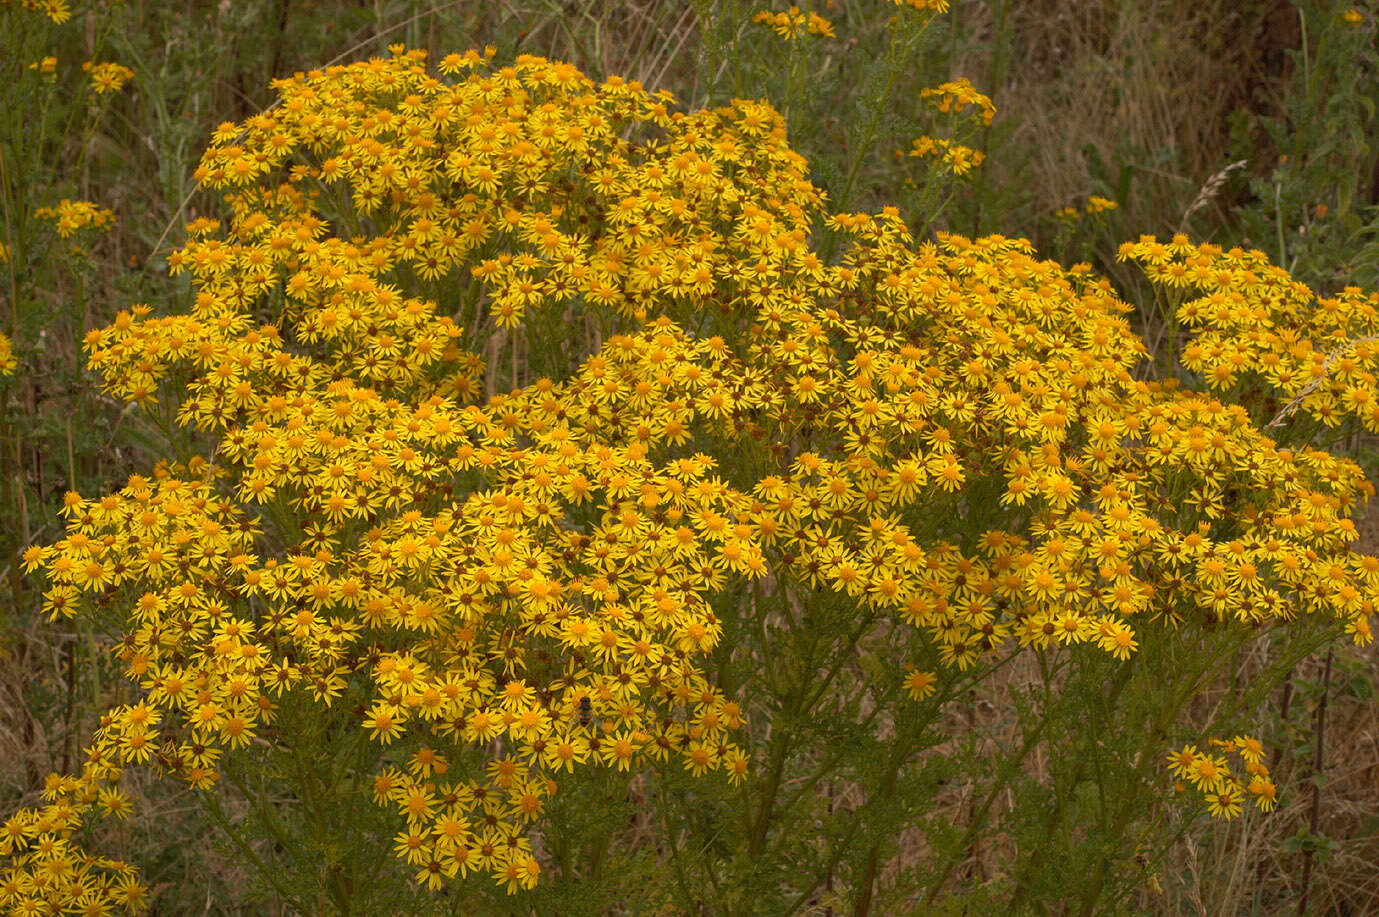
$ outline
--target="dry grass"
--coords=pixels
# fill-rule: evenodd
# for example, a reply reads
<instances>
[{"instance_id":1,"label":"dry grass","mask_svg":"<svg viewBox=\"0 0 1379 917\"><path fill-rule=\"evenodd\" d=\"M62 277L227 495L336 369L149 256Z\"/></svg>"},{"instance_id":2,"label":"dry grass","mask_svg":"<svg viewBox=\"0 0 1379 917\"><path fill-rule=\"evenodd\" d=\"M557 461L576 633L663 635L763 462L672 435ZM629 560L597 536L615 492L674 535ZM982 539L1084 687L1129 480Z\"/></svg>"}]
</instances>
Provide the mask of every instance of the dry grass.
<instances>
[{"instance_id":1,"label":"dry grass","mask_svg":"<svg viewBox=\"0 0 1379 917\"><path fill-rule=\"evenodd\" d=\"M1123 226L1135 232L1170 233L1204 181L1226 161L1230 152L1229 117L1237 109L1262 110L1277 103L1268 94L1287 71L1282 49L1297 44L1297 18L1286 1L1251 4L1165 0L1137 3L1037 0L1009 4L1003 23L1000 2L970 5L976 40L953 69L989 86L999 111L1015 123L1005 149L1020 151L1018 156L993 156L986 163L992 185L1023 183L1030 189L1019 210L1004 215L1015 227L1048 226L1051 213L1092 193L1114 196L1122 206Z\"/></svg>"}]
</instances>

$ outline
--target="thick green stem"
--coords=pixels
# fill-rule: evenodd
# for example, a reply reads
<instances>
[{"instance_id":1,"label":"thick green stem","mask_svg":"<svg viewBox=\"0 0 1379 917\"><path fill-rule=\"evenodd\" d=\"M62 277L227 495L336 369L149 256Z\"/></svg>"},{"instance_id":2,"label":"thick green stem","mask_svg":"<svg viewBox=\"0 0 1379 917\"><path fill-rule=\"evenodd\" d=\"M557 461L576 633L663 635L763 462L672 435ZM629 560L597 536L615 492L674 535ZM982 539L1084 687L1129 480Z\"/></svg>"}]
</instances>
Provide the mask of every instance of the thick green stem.
<instances>
[{"instance_id":1,"label":"thick green stem","mask_svg":"<svg viewBox=\"0 0 1379 917\"><path fill-rule=\"evenodd\" d=\"M302 857L295 843L288 835L285 829L272 809L266 786L261 779L256 792L251 792L241 777L229 768L225 768L224 772L227 778L246 800L250 801L264 827L275 842L300 866Z\"/></svg>"},{"instance_id":2,"label":"thick green stem","mask_svg":"<svg viewBox=\"0 0 1379 917\"><path fill-rule=\"evenodd\" d=\"M1012 913L1017 913L1032 889L1032 878L1043 862L1043 851L1062 822L1067 806L1086 769L1088 757L1082 754L1077 754L1077 763L1067 783L1066 791L1057 792L1055 802L1043 824L1045 842L1034 849L1016 881L1016 891L1010 907ZM1132 669L1130 664L1120 666L1104 701L1107 707L1113 708L1119 695L1129 681ZM1162 729L1148 730L1145 747L1140 756L1140 767L1144 766L1151 758L1152 743L1158 742ZM1046 721L1051 713L1047 705L1044 712ZM1177 714L1175 710L1170 716Z\"/></svg>"},{"instance_id":3,"label":"thick green stem","mask_svg":"<svg viewBox=\"0 0 1379 917\"><path fill-rule=\"evenodd\" d=\"M764 848L774 806L790 745L790 735L782 730L783 734L773 744L768 775L759 800L756 817L749 817L749 856L754 859L760 855Z\"/></svg>"},{"instance_id":4,"label":"thick green stem","mask_svg":"<svg viewBox=\"0 0 1379 917\"><path fill-rule=\"evenodd\" d=\"M897 735L894 748L877 794L872 798L878 808L889 803L894 794L901 768L910 756L915 743L913 735L908 735L903 743ZM881 843L878 839L870 847L865 865L856 883L856 895L853 908L853 917L865 917L870 913L879 861Z\"/></svg>"},{"instance_id":5,"label":"thick green stem","mask_svg":"<svg viewBox=\"0 0 1379 917\"><path fill-rule=\"evenodd\" d=\"M1172 703L1160 707L1151 727L1145 730L1145 739L1138 753L1138 762L1130 782L1131 791L1123 794L1116 816L1105 836L1113 838L1122 836L1135 814L1140 810L1140 794L1133 790L1145 785L1150 767L1159 761L1155 748L1188 699L1193 695L1189 692L1180 692ZM1085 893L1079 913L1083 917L1087 917L1094 912L1109 874L1112 858L1105 854L1098 861L1091 881Z\"/></svg>"}]
</instances>

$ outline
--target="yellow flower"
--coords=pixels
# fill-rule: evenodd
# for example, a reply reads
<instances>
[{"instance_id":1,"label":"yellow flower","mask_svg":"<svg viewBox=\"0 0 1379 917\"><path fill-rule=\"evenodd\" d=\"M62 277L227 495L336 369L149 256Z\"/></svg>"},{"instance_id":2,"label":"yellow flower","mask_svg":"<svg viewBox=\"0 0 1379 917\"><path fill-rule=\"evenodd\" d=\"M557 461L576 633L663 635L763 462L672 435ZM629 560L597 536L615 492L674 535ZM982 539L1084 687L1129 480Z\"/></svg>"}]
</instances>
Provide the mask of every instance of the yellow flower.
<instances>
[{"instance_id":1,"label":"yellow flower","mask_svg":"<svg viewBox=\"0 0 1379 917\"><path fill-rule=\"evenodd\" d=\"M127 84L134 76L134 72L127 67L112 62L98 63L88 61L83 64L83 70L89 74L92 88L98 95L103 95L117 92Z\"/></svg>"},{"instance_id":2,"label":"yellow flower","mask_svg":"<svg viewBox=\"0 0 1379 917\"><path fill-rule=\"evenodd\" d=\"M0 334L0 374L7 375L13 375L17 368L17 360L14 354L12 341L4 334ZM32 572L32 567L29 566L29 556L26 550L25 558L26 572Z\"/></svg>"},{"instance_id":3,"label":"yellow flower","mask_svg":"<svg viewBox=\"0 0 1379 917\"><path fill-rule=\"evenodd\" d=\"M1229 820L1239 815L1241 810L1241 794L1238 788L1233 785L1218 792L1207 794L1208 810L1212 817L1223 818Z\"/></svg>"},{"instance_id":4,"label":"yellow flower","mask_svg":"<svg viewBox=\"0 0 1379 917\"><path fill-rule=\"evenodd\" d=\"M4 0L5 4L12 6L17 4L24 9L41 13L53 22L59 24L66 22L71 17L71 10L67 0Z\"/></svg>"},{"instance_id":5,"label":"yellow flower","mask_svg":"<svg viewBox=\"0 0 1379 917\"><path fill-rule=\"evenodd\" d=\"M1261 776L1254 776L1247 787L1249 793L1253 796L1257 807L1262 811L1269 812L1273 810L1277 803L1277 789L1273 781Z\"/></svg>"},{"instance_id":6,"label":"yellow flower","mask_svg":"<svg viewBox=\"0 0 1379 917\"><path fill-rule=\"evenodd\" d=\"M54 208L43 207L35 210L35 217L52 220L60 237L69 238L81 230L89 227L98 230L106 229L113 223L114 213L108 209L102 208L92 202L64 199Z\"/></svg>"},{"instance_id":7,"label":"yellow flower","mask_svg":"<svg viewBox=\"0 0 1379 917\"><path fill-rule=\"evenodd\" d=\"M921 671L913 669L909 669L904 679L905 689L908 695L914 700L921 700L929 696L934 692L938 679L934 673Z\"/></svg>"},{"instance_id":8,"label":"yellow flower","mask_svg":"<svg viewBox=\"0 0 1379 917\"><path fill-rule=\"evenodd\" d=\"M1186 745L1181 749L1169 754L1168 759L1171 771L1175 777L1185 778L1194 772L1194 768L1199 756L1198 750L1192 745Z\"/></svg>"},{"instance_id":9,"label":"yellow flower","mask_svg":"<svg viewBox=\"0 0 1379 917\"><path fill-rule=\"evenodd\" d=\"M798 6L791 5L786 11L772 13L768 11L758 12L752 21L768 26L786 41L793 40L805 34L829 37L835 37L831 23L826 19L813 12L804 13Z\"/></svg>"}]
</instances>

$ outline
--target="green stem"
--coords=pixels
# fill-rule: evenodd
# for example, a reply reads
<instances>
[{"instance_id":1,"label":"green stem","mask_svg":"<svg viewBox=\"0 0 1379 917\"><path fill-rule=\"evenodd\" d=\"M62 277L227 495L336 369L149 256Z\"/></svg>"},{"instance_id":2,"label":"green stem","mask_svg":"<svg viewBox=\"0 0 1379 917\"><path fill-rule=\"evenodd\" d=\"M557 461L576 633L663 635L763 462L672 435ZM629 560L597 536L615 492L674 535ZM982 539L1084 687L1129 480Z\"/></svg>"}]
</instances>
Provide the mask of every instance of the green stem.
<instances>
[{"instance_id":1,"label":"green stem","mask_svg":"<svg viewBox=\"0 0 1379 917\"><path fill-rule=\"evenodd\" d=\"M273 811L269 802L269 796L261 770L258 789L256 793L249 790L242 777L226 767L223 772L232 785L252 804L265 828L272 837L299 866L303 858L295 842L291 839Z\"/></svg>"},{"instance_id":2,"label":"green stem","mask_svg":"<svg viewBox=\"0 0 1379 917\"><path fill-rule=\"evenodd\" d=\"M903 69L900 65L915 47L933 19L928 19L921 27L913 31L902 43L899 25L887 50L888 74L886 82L873 107L858 148L851 157L851 163L842 188L835 198L840 209L848 206L851 195L867 153L874 144L883 116L887 114L891 95ZM836 234L831 234L826 241L822 253L824 262L828 262L832 258Z\"/></svg>"},{"instance_id":3,"label":"green stem","mask_svg":"<svg viewBox=\"0 0 1379 917\"><path fill-rule=\"evenodd\" d=\"M797 895L783 913L787 917L798 912L800 908L807 904L816 890L834 870L845 852L850 849L852 840L861 825L860 816L852 822L844 835L835 846L829 860L824 864L822 869L816 869L813 881Z\"/></svg>"},{"instance_id":4,"label":"green stem","mask_svg":"<svg viewBox=\"0 0 1379 917\"><path fill-rule=\"evenodd\" d=\"M1149 768L1159 761L1154 749L1161 741L1169 726L1176 718L1184 705L1196 691L1178 691L1174 702L1159 707L1151 727L1145 731L1145 739L1138 753L1138 763L1129 782L1130 791L1123 795L1116 816L1106 837L1117 838L1122 836L1136 813L1140 810L1140 793L1134 791L1145 785ZM1084 894L1079 915L1086 917L1094 912L1109 873L1113 858L1109 852L1099 858L1090 884ZM1128 670L1131 666L1125 665L1123 669Z\"/></svg>"},{"instance_id":5,"label":"green stem","mask_svg":"<svg viewBox=\"0 0 1379 917\"><path fill-rule=\"evenodd\" d=\"M778 740L773 744L768 775L759 800L756 817L752 818L749 811L749 836L748 855L755 860L764 850L767 832L791 742L791 734L782 729Z\"/></svg>"},{"instance_id":6,"label":"green stem","mask_svg":"<svg viewBox=\"0 0 1379 917\"><path fill-rule=\"evenodd\" d=\"M856 895L853 908L853 917L865 917L870 913L879 861L881 842L878 838L870 847L862 874L856 883ZM884 806L893 798L901 767L910 756L915 744L916 733L911 732L903 743L897 740L879 789L873 800L878 807Z\"/></svg>"},{"instance_id":7,"label":"green stem","mask_svg":"<svg viewBox=\"0 0 1379 917\"><path fill-rule=\"evenodd\" d=\"M1285 231L1281 199L1282 181L1276 178L1274 186L1275 222L1278 255L1277 262L1280 266L1285 265L1287 256L1286 251Z\"/></svg>"},{"instance_id":8,"label":"green stem","mask_svg":"<svg viewBox=\"0 0 1379 917\"><path fill-rule=\"evenodd\" d=\"M807 711L813 708L823 696L825 692L839 673L844 663L851 657L852 651L857 645L864 633L876 619L876 614L866 615L849 636L845 647L836 657L835 661L825 675L820 681L814 693L803 702L801 706L802 711Z\"/></svg>"},{"instance_id":9,"label":"green stem","mask_svg":"<svg viewBox=\"0 0 1379 917\"><path fill-rule=\"evenodd\" d=\"M225 815L213 791L202 791L197 795L204 808L216 824L247 859L255 866L258 871L273 887L280 898L301 914L309 914L313 911L294 898L279 880L277 871L270 869L247 842L242 838Z\"/></svg>"},{"instance_id":10,"label":"green stem","mask_svg":"<svg viewBox=\"0 0 1379 917\"><path fill-rule=\"evenodd\" d=\"M669 822L668 814L670 810L663 774L659 774L657 782L660 799L660 810L664 832L672 866L683 900L687 902L695 900L694 896L690 891L684 869L679 858L679 846L676 840L676 835ZM564 874L568 877L568 871Z\"/></svg>"},{"instance_id":11,"label":"green stem","mask_svg":"<svg viewBox=\"0 0 1379 917\"><path fill-rule=\"evenodd\" d=\"M996 799L1006 787L1009 780L1028 755L1040 742L1048 722L1046 718L1039 722L1035 729L1027 736L1018 752L1004 759L997 777L982 803L973 814L971 821L956 849L966 851L985 823L986 816ZM925 898L925 906L932 905L949 878L961 861L955 857L949 859L943 870L938 875Z\"/></svg>"},{"instance_id":12,"label":"green stem","mask_svg":"<svg viewBox=\"0 0 1379 917\"><path fill-rule=\"evenodd\" d=\"M21 435L18 424L11 429L9 406L10 385L6 384L0 392L3 402L0 406L0 454L3 458L3 499L7 510L22 498L23 474ZM19 301L17 266L20 252L15 249L13 212L10 205L9 178L4 151L0 148L0 205L3 209L8 256L6 261L10 303L10 320L9 335L12 348L18 347ZM16 617L23 607L24 589L18 554L25 545L16 543L11 569L12 608ZM11 440L12 431L14 446L12 456L4 450Z\"/></svg>"}]
</instances>

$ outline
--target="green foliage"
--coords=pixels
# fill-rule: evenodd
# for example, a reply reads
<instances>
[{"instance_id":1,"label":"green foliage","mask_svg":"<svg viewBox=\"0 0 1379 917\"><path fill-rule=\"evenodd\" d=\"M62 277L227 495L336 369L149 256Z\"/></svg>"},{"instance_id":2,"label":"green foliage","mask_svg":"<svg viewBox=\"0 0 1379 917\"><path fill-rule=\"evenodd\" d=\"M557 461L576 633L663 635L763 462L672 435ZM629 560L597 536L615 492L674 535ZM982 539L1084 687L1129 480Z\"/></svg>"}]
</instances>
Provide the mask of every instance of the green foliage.
<instances>
[{"instance_id":1,"label":"green foliage","mask_svg":"<svg viewBox=\"0 0 1379 917\"><path fill-rule=\"evenodd\" d=\"M1336 289L1345 284L1370 284L1374 279L1376 220L1376 170L1379 154L1372 141L1379 124L1379 62L1373 45L1375 22L1346 5L1329 2L1298 2L1293 6L1300 25L1301 47L1287 51L1292 73L1282 92L1278 113L1252 118L1242 111L1236 120L1234 157L1259 159L1261 153L1274 159L1273 168L1248 180L1252 201L1238 211L1241 232L1297 278L1322 289ZM1262 150L1258 134L1266 141Z\"/></svg>"}]
</instances>

